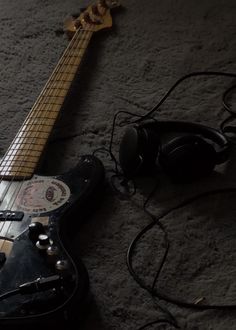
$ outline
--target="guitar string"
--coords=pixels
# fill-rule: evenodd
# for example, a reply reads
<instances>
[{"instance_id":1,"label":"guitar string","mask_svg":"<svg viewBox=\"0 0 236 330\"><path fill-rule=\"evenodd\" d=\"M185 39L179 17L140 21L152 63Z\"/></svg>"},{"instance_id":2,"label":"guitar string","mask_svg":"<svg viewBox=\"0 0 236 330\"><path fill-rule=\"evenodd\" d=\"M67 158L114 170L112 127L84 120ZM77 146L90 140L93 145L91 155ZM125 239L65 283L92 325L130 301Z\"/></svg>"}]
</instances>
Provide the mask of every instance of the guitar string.
<instances>
[{"instance_id":1,"label":"guitar string","mask_svg":"<svg viewBox=\"0 0 236 330\"><path fill-rule=\"evenodd\" d=\"M63 61L59 61L59 62L56 68L59 70L55 69L48 82L50 83L54 73L54 80L59 78L58 76L58 70L60 75L62 76L65 75L64 68L65 70L65 63L68 67L68 64L71 65L70 60L72 57L70 51L72 50L74 54L75 52L75 48L77 52L78 51L77 47L80 46L79 51L81 51L81 46L85 40L86 43L88 43L90 39L91 38L87 39L86 33L82 33L85 31L81 29L80 29L79 33L78 31L76 37L73 38L73 42L71 42L65 51L63 55ZM44 90L45 90L49 87L47 83L41 94L40 95L39 99L45 97L45 95L43 95ZM24 177L20 186L18 190L18 192L20 191L26 177ZM41 126L45 123L41 122L38 126L40 130ZM79 34L82 35L84 34L84 38L78 38ZM9 227L10 227L12 222L10 220L9 225L7 231L8 233ZM42 109L42 107L39 107L38 112L39 113ZM20 163L16 172L18 171L22 164L21 165ZM57 91L61 90L61 88L56 88L58 89L54 89ZM18 194L17 194L13 202L13 205L15 200L16 199ZM88 33L87 34L88 36L90 31L88 31L84 30ZM62 72L59 71L62 67L63 68ZM35 136L34 140L36 140L38 136ZM72 82L68 80L69 84ZM25 160L23 158L21 163ZM3 227L5 225L4 221L3 223ZM14 180L15 176L11 179ZM54 98L57 95L53 95ZM30 147L28 151L32 151L30 149ZM45 111L47 112L45 113L49 112L51 111ZM24 121L26 122L28 118ZM67 77L69 73L67 73ZM33 123L31 123L32 127ZM15 193L16 192L14 192L13 197ZM50 89L47 90L50 91ZM75 46L76 43L76 48ZM43 117L42 120L44 119ZM10 204L9 202L8 205Z\"/></svg>"},{"instance_id":2,"label":"guitar string","mask_svg":"<svg viewBox=\"0 0 236 330\"><path fill-rule=\"evenodd\" d=\"M9 187L10 187L12 182L15 178L16 177L12 177L12 180L9 182L8 189L5 189L5 195L2 197L4 198L8 191ZM13 161L9 164L7 168L5 167L4 166L5 172L10 169L11 165L12 162L14 161L14 155L13 157ZM28 117L24 122L22 126L25 124L28 124L29 126L30 118L32 117ZM38 99L38 103L36 100L36 106L39 102L41 98L42 99L44 95L42 95L43 93L43 91L42 91ZM12 143L9 148L10 151L13 145L14 147L14 143L17 137L15 137L15 138L12 142ZM25 138L23 136L23 143L25 139L26 140L27 140L27 132ZM41 109L38 106L38 111L39 113ZM35 106L33 106L32 111L33 112L35 108ZM31 124L31 128L33 126L34 122L32 122ZM42 124L38 125L39 130L40 130L40 126L43 124L41 123ZM55 73L57 70L57 66L55 69ZM22 162L23 164L24 158L23 156ZM47 84L46 83L46 87L45 90L47 88ZM7 156L8 152L8 150L6 154ZM20 164L19 167L19 169L21 164ZM56 77L53 78L56 79ZM51 79L48 80L51 81ZM27 121L28 118L28 123ZM16 157L17 159L17 154ZM63 65L62 66L63 68ZM52 75L53 77L53 74ZM22 144L22 141L21 142ZM25 177L24 178L25 180ZM8 209L8 206L7 207ZM3 224L4 226L4 223Z\"/></svg>"},{"instance_id":3,"label":"guitar string","mask_svg":"<svg viewBox=\"0 0 236 330\"><path fill-rule=\"evenodd\" d=\"M63 61L65 63L58 63L63 65L60 66L64 68L63 72L60 72L59 70L59 74L62 76L64 75L65 77L65 71L64 73L65 68L65 64L67 65L69 64L70 66L71 53L69 52L70 53L66 54L68 56L64 56ZM77 43L76 48L80 44L80 47L83 41L81 43L81 39L75 38L73 44L70 48L71 49L74 51L75 45ZM58 69L56 73L54 76L54 80L57 78L61 78L58 76ZM38 107L38 111L37 110L36 115L37 113L38 112L39 114L42 109L43 105L40 107ZM41 129L41 126L45 124L43 123L45 122L41 121L40 125L38 125L38 128ZM18 169L16 170L16 174L18 172L21 167L22 164L19 164ZM48 89L48 84L46 85L44 90L46 90L47 89L51 91L52 90ZM34 122L31 122L31 128L34 124ZM34 139L35 140L39 137L36 135ZM52 93L53 97L54 97L58 96L56 95ZM46 95L40 95L42 96L41 99ZM46 113L47 113L51 112L47 110ZM26 180L25 179L25 177L24 177L22 181ZM21 163L25 160L23 158ZM30 147L28 151L32 151L30 149ZM14 180L15 178L16 177L11 178ZM60 89L59 87L57 91ZM70 74L69 72L67 75L67 77L69 73ZM78 40L80 42L77 42ZM82 32L84 31L79 31ZM86 38L85 40L87 41ZM59 66L58 67L60 70ZM50 81L51 83L51 78ZM44 118L41 119L43 120ZM11 163L9 166L10 167ZM10 204L9 202L8 205ZM67 49L68 51L68 48ZM26 121L27 123L27 120ZM27 156L27 153L26 154Z\"/></svg>"},{"instance_id":4,"label":"guitar string","mask_svg":"<svg viewBox=\"0 0 236 330\"><path fill-rule=\"evenodd\" d=\"M1 198L3 199L6 195L8 191L10 186L11 186L12 182L15 178L14 175L9 183L7 188L5 188L5 195ZM47 83L44 89L41 93L37 101L36 100L36 104L37 106L38 101L44 97L43 92L43 91L47 89L48 84ZM60 69L59 67L61 63L58 63L58 65L55 69L54 71L58 73L59 69L58 71L57 68ZM11 161L9 165L6 170L6 167L4 167L6 172L8 171L11 165ZM28 121L30 121L30 117L28 118L26 118L22 126L27 122L27 119L29 119ZM24 160L24 157L19 165L19 169L20 168ZM40 130L43 123L40 123L40 125L38 125L39 130ZM11 148L11 146L14 145L14 141L15 141L14 139L12 143L9 148L10 150ZM23 137L23 141L27 139L27 134L26 132L26 137ZM51 82L51 78L53 77L53 73L52 75L49 79L49 82ZM39 113L41 109L38 106L38 113ZM1 231L5 223L3 221ZM35 106L33 106L32 111L33 113ZM67 50L71 45L69 43ZM65 63L62 63L61 68L63 68L63 64ZM56 74L54 78L55 79L57 79ZM33 122L32 121L31 126L33 126ZM73 44L71 48L75 47L74 46ZM9 204L9 202L6 208L7 209ZM64 58L65 61L62 62L66 62L65 57ZM25 178L25 176L23 180L24 182ZM60 71L61 75L63 74ZM17 138L16 136L15 140ZM8 154L8 153L9 152L5 153ZM73 43L74 45L74 42ZM27 153L26 154L27 156ZM14 157L13 158L14 160ZM17 174L17 171L16 172ZM3 176L2 177L3 179Z\"/></svg>"},{"instance_id":5,"label":"guitar string","mask_svg":"<svg viewBox=\"0 0 236 330\"><path fill-rule=\"evenodd\" d=\"M75 50L80 53L82 49L81 59L82 59L84 52L82 47L84 42L87 47L89 42L92 35L93 30L86 30L79 28L76 32L70 43L63 54L61 59L50 77L39 97L36 103L46 97L58 97L60 93L64 84L60 79L59 75L62 76L68 75L65 79L72 73L70 72L64 72L64 70L71 66L75 64L78 59L78 54L76 58ZM12 201L11 210L13 206L15 201L16 200L24 182L25 182L26 176L25 176L22 181L21 185L18 189L17 194L15 195L16 189L13 194L14 197L13 203L11 198L6 208L7 210L9 205ZM48 88L48 84L50 86L51 81L56 82L56 79L59 79L59 83L63 85L55 88ZM43 122L44 118L47 122L47 117L42 118L42 123L38 124L39 134L42 127L45 123ZM42 112L44 105L45 104L41 104L35 114ZM20 173L21 164L26 160L23 158L16 171ZM8 190L15 178L15 175L13 177L6 190ZM48 108L45 112L46 115L50 113L52 108ZM12 221L9 221L9 225L5 235L7 234L12 223ZM36 134L32 143L33 143L37 140L38 136ZM31 118L28 116L22 126ZM9 169L14 161L8 165L7 170ZM27 138L27 134L23 138L23 143ZM31 127L35 124L33 120L30 125ZM15 138L9 148L14 145ZM4 226L6 222L3 222L1 230ZM31 152L30 145L27 151ZM69 85L73 82L71 81L67 81ZM2 249L5 242L4 239L1 249ZM54 91L59 92L59 94L54 94ZM62 103L63 104L67 94L67 92ZM33 105L32 112L36 108ZM76 60L70 62L74 57ZM26 151L25 156L26 157L28 156ZM77 66L76 72L79 66L78 64ZM75 71L73 78L74 78L76 73ZM43 94L45 90L47 94ZM2 175L1 182L4 177ZM69 92L70 85L67 91ZM51 96L50 96L50 92L52 92ZM51 106L53 104L48 104ZM62 106L60 104L60 109ZM79 49L76 48L79 46ZM82 38L79 37L82 36Z\"/></svg>"}]
</instances>

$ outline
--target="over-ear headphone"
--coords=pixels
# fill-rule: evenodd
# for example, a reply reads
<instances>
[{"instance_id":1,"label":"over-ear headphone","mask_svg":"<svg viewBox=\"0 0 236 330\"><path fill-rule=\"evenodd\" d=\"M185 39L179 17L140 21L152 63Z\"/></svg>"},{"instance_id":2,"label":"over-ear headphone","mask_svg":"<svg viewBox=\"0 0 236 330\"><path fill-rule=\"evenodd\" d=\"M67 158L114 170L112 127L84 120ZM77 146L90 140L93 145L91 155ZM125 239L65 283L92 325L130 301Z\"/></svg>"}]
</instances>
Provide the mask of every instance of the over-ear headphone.
<instances>
[{"instance_id":1,"label":"over-ear headphone","mask_svg":"<svg viewBox=\"0 0 236 330\"><path fill-rule=\"evenodd\" d=\"M154 170L158 164L170 177L176 181L190 181L209 174L214 169L215 165L223 163L229 158L230 149L229 142L224 134L217 130L200 124L182 121L160 121L148 120L127 128L120 144L119 155L120 164L125 176L131 178L142 173L148 173Z\"/></svg>"}]
</instances>

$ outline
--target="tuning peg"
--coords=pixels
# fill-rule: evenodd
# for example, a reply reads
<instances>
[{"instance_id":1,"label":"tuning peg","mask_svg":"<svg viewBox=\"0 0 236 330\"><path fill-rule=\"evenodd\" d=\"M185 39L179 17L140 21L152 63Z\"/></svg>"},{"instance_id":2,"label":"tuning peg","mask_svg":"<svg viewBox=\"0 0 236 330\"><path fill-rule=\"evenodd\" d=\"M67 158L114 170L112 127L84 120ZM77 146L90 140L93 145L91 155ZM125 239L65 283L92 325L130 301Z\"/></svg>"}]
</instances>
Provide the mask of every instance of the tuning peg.
<instances>
[{"instance_id":1,"label":"tuning peg","mask_svg":"<svg viewBox=\"0 0 236 330\"><path fill-rule=\"evenodd\" d=\"M101 14L98 9L97 5L92 5L91 7L91 11L92 15L97 16L101 16Z\"/></svg>"},{"instance_id":2,"label":"tuning peg","mask_svg":"<svg viewBox=\"0 0 236 330\"><path fill-rule=\"evenodd\" d=\"M75 16L71 16L67 17L64 21L64 31L66 34L69 40L70 39L71 39L75 33L77 29L76 22L76 18L73 17Z\"/></svg>"}]
</instances>

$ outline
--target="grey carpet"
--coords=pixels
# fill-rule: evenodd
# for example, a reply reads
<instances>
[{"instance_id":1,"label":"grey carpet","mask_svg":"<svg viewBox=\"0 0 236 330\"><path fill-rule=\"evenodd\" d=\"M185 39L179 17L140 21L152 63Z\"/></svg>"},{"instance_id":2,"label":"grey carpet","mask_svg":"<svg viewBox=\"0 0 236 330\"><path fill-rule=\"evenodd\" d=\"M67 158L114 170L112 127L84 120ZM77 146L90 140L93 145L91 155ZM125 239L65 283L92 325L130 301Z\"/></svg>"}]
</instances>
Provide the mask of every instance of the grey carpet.
<instances>
[{"instance_id":1,"label":"grey carpet","mask_svg":"<svg viewBox=\"0 0 236 330\"><path fill-rule=\"evenodd\" d=\"M123 2L123 9L114 14L114 26L108 31L101 32L94 36L68 105L56 126L42 165L42 173L55 174L75 166L79 155L91 152L101 146L108 147L114 113L120 109L144 114L155 104L178 78L193 71L205 70L235 72L236 31L235 26L236 4L234 0L185 1L163 0L128 0ZM114 165L105 154L98 154L106 169L107 184L103 200L98 210L87 220L73 243L74 250L84 260L90 279L91 303L85 320L81 329L98 330L113 329L134 330L163 316L152 297L135 283L128 271L126 264L126 252L132 239L151 220L142 210L142 205L155 184L159 186L149 205L149 210L156 215L199 193L229 186L236 186L235 165L235 152L233 148L229 163L216 168L211 176L190 184L174 184L161 170L153 176L137 179L137 194L129 200L119 198L109 184L110 171ZM168 215L162 221L168 231L171 244L169 254L157 284L158 290L170 296L191 302L204 297L202 304L236 304L236 251L235 194L219 194L198 201ZM72 0L5 1L0 0L0 71L1 75L0 84L0 134L1 152L4 153L44 85L68 42L66 38L60 31L63 21L69 14L78 12L80 7L88 6L88 1ZM200 78L186 80L171 96L155 116L160 119L171 119L188 120L218 128L226 113L222 110L221 100L222 92L234 82L228 78ZM176 318L181 328L191 330L217 330L236 329L235 312L219 311L196 311L161 302ZM163 251L163 235L155 227L139 244L134 256L135 268L146 283L151 284ZM115 132L114 151L116 157L124 128L118 127ZM168 324L152 325L146 329L173 329Z\"/></svg>"}]
</instances>

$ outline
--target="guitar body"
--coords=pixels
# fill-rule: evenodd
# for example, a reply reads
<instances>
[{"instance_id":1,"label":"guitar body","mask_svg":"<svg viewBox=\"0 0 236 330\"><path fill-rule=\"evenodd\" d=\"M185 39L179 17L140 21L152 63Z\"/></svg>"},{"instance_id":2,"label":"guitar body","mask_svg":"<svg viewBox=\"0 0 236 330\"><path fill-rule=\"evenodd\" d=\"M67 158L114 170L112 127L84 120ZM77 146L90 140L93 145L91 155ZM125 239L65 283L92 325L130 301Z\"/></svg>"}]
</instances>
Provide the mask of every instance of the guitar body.
<instances>
[{"instance_id":1,"label":"guitar body","mask_svg":"<svg viewBox=\"0 0 236 330\"><path fill-rule=\"evenodd\" d=\"M42 324L61 324L69 318L72 310L77 316L82 316L88 291L88 277L87 272L80 259L76 258L69 243L71 237L69 232L76 232L81 222L86 220L89 213L98 202L103 185L104 171L102 163L95 156L82 156L77 166L68 173L54 177L39 176L35 175L29 180L23 181L3 181L0 185L1 202L0 215L0 250L1 254L0 273L0 289L1 295L26 284L27 288L21 288L22 292L13 295L0 300L0 326L4 326ZM34 284L39 277L43 283ZM34 282L29 289L28 282Z\"/></svg>"},{"instance_id":2,"label":"guitar body","mask_svg":"<svg viewBox=\"0 0 236 330\"><path fill-rule=\"evenodd\" d=\"M82 318L88 295L88 275L85 267L78 256L78 251L74 251L70 242L73 233L76 233L81 222L86 221L87 217L99 201L102 195L101 191L104 179L104 169L102 163L95 157L91 155L82 156L75 168L66 174L53 177L34 175L45 147L79 69L82 59L94 33L112 26L112 20L110 9L119 7L119 0L97 0L75 19L70 22L70 34L72 38L32 108L0 162L0 327L6 329L17 329L21 326L28 329L41 326L62 328L63 324L68 328L68 324L74 320Z\"/></svg>"}]
</instances>

